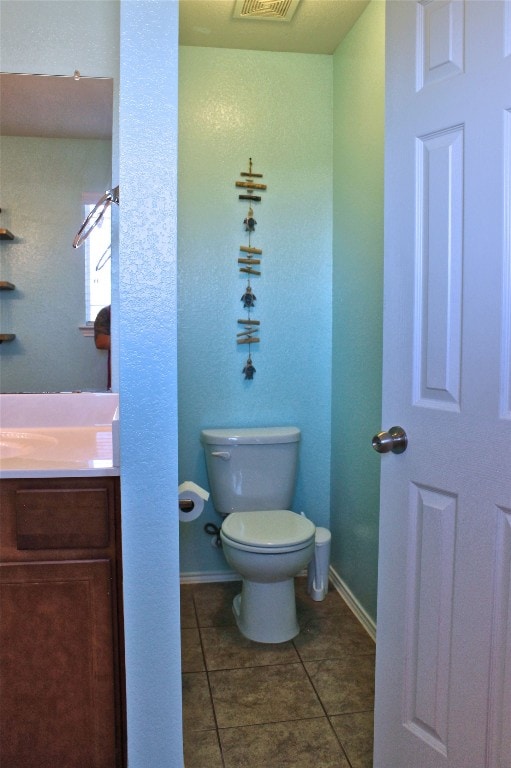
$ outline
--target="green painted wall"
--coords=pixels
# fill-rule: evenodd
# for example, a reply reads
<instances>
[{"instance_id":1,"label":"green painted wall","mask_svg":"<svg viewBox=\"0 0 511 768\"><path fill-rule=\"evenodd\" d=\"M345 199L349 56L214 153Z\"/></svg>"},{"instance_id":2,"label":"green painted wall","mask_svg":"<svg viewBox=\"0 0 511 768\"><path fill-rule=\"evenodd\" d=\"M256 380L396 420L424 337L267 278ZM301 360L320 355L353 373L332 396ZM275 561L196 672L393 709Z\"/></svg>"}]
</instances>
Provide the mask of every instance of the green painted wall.
<instances>
[{"instance_id":1,"label":"green painted wall","mask_svg":"<svg viewBox=\"0 0 511 768\"><path fill-rule=\"evenodd\" d=\"M333 57L197 48L180 48L179 230L178 235L179 305L179 480L192 479L207 486L203 453L197 437L202 426L296 422L305 431L295 509L304 509L316 523L332 530L332 565L360 605L374 620L376 609L380 458L371 450L371 437L380 427L381 391L383 244L384 27L384 2L373 0ZM254 351L255 381L246 383L240 375L244 357L231 338L242 286L236 271L236 250L244 238L234 182L245 165L250 153L269 184L264 203L256 210L256 242L263 247L263 279L257 284L264 327L261 346ZM181 572L212 572L226 570L221 554L211 548L201 529L205 521L219 522L210 501L201 519L181 527Z\"/></svg>"},{"instance_id":2,"label":"green painted wall","mask_svg":"<svg viewBox=\"0 0 511 768\"><path fill-rule=\"evenodd\" d=\"M371 436L380 429L381 405L383 252L384 60L384 2L373 0L334 55L334 104L333 285L331 514L332 547L331 562L333 567L367 613L375 620L376 610L380 459L371 447Z\"/></svg>"},{"instance_id":3,"label":"green painted wall","mask_svg":"<svg viewBox=\"0 0 511 768\"><path fill-rule=\"evenodd\" d=\"M329 525L330 508L331 298L332 240L332 56L190 47L180 48L179 117L178 272L179 477L208 487L200 430L205 427L297 425L302 431L297 489L292 509L303 511L318 525ZM256 372L253 381L245 381L241 371L249 354L246 346L236 344L237 319L245 316L240 299L248 282L238 266L239 246L249 244L243 225L249 203L239 201L236 184L251 155L255 170L263 173L267 189L253 208L257 226L250 244L263 250L260 276L251 280L257 300L253 316L261 321L260 342L251 349ZM182 573L229 571L223 552L213 549L203 527L206 522L222 523L210 500L201 518L180 525L181 569Z\"/></svg>"}]
</instances>

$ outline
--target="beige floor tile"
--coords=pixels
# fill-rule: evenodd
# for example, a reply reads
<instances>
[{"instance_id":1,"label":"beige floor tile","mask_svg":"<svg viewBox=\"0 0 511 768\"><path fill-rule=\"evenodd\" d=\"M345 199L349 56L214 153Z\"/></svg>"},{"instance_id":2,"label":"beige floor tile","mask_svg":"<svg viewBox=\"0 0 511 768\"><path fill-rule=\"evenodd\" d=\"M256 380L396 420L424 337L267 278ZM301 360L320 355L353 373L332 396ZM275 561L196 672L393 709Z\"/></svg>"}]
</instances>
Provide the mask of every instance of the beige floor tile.
<instances>
[{"instance_id":1,"label":"beige floor tile","mask_svg":"<svg viewBox=\"0 0 511 768\"><path fill-rule=\"evenodd\" d=\"M334 612L319 614L312 609L303 614L300 621L301 633L292 640L302 660L313 660L343 658L347 655L366 655L374 652L375 645L372 639L350 611Z\"/></svg>"},{"instance_id":2,"label":"beige floor tile","mask_svg":"<svg viewBox=\"0 0 511 768\"><path fill-rule=\"evenodd\" d=\"M247 727L220 729L220 737L225 764L225 768L350 768L348 763L330 726L327 719L323 718L266 724Z\"/></svg>"},{"instance_id":3,"label":"beige floor tile","mask_svg":"<svg viewBox=\"0 0 511 768\"><path fill-rule=\"evenodd\" d=\"M185 768L224 768L224 764L221 753L216 730L208 730L197 732L184 732L184 760Z\"/></svg>"},{"instance_id":4,"label":"beige floor tile","mask_svg":"<svg viewBox=\"0 0 511 768\"><path fill-rule=\"evenodd\" d=\"M194 595L194 601L198 619L199 627L218 626L225 626L234 625L235 621L232 609L232 603L233 599L241 590L241 582L220 582L200 585L200 588L196 588Z\"/></svg>"},{"instance_id":5,"label":"beige floor tile","mask_svg":"<svg viewBox=\"0 0 511 768\"><path fill-rule=\"evenodd\" d=\"M180 602L181 624L181 628L192 628L197 626L197 622L193 598L194 585L190 584L181 585L180 592Z\"/></svg>"},{"instance_id":6,"label":"beige floor tile","mask_svg":"<svg viewBox=\"0 0 511 768\"><path fill-rule=\"evenodd\" d=\"M199 632L198 628L181 629L181 647L182 669L183 673L192 672L199 672L205 670L204 660Z\"/></svg>"},{"instance_id":7,"label":"beige floor tile","mask_svg":"<svg viewBox=\"0 0 511 768\"><path fill-rule=\"evenodd\" d=\"M341 659L331 659L305 662L305 666L309 674L315 689L328 715L351 713L362 711L372 710L374 703L374 654L363 656L352 656Z\"/></svg>"},{"instance_id":8,"label":"beige floor tile","mask_svg":"<svg viewBox=\"0 0 511 768\"><path fill-rule=\"evenodd\" d=\"M183 669L183 703L185 768L350 768L371 768L372 753L374 670L374 644L337 592L331 589L324 601L312 601L306 590L306 578L297 578L296 585L298 618L302 631L292 642L274 645L254 643L244 638L236 627L232 610L232 599L240 590L240 582L182 585ZM204 671L204 659L209 672Z\"/></svg>"},{"instance_id":9,"label":"beige floor tile","mask_svg":"<svg viewBox=\"0 0 511 768\"><path fill-rule=\"evenodd\" d=\"M292 643L266 644L253 642L244 637L236 627L214 627L200 629L205 651L206 665L208 670L229 669L299 662L299 657Z\"/></svg>"},{"instance_id":10,"label":"beige floor tile","mask_svg":"<svg viewBox=\"0 0 511 768\"><path fill-rule=\"evenodd\" d=\"M207 677L207 673L187 673L182 675L183 695L183 725L184 731L198 731L210 729L214 729L216 725L213 710Z\"/></svg>"},{"instance_id":11,"label":"beige floor tile","mask_svg":"<svg viewBox=\"0 0 511 768\"><path fill-rule=\"evenodd\" d=\"M216 717L220 728L236 725L246 725L323 716L324 712L311 684L301 664L280 665L210 672L209 676Z\"/></svg>"},{"instance_id":12,"label":"beige floor tile","mask_svg":"<svg viewBox=\"0 0 511 768\"><path fill-rule=\"evenodd\" d=\"M350 761L352 768L372 768L373 762L373 711L352 714L333 716L330 719L336 733Z\"/></svg>"}]
</instances>

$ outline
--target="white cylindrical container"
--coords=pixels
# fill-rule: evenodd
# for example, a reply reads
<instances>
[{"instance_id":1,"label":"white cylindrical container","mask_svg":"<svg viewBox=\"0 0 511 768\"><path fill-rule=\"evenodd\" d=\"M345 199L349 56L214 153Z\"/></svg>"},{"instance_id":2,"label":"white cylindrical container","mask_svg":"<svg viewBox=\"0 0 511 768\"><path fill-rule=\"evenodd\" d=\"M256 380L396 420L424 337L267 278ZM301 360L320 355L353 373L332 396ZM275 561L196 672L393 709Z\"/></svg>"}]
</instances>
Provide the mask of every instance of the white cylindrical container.
<instances>
[{"instance_id":1,"label":"white cylindrical container","mask_svg":"<svg viewBox=\"0 0 511 768\"><path fill-rule=\"evenodd\" d=\"M330 556L331 534L328 529L321 527L316 527L314 555L308 567L308 592L314 601L320 601L324 599L328 591L328 579Z\"/></svg>"}]
</instances>

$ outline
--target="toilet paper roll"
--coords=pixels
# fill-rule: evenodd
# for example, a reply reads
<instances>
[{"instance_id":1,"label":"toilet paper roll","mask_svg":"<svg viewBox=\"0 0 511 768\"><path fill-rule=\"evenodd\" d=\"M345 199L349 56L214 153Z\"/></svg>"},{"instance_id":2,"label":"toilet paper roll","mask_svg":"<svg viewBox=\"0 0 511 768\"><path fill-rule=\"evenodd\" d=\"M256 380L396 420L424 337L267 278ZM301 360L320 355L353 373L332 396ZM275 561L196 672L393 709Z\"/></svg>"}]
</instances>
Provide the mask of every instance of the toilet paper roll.
<instances>
[{"instance_id":1,"label":"toilet paper roll","mask_svg":"<svg viewBox=\"0 0 511 768\"><path fill-rule=\"evenodd\" d=\"M192 481L186 481L178 486L179 514L180 521L187 522L194 520L200 516L203 510L204 504L209 498L209 493Z\"/></svg>"}]
</instances>

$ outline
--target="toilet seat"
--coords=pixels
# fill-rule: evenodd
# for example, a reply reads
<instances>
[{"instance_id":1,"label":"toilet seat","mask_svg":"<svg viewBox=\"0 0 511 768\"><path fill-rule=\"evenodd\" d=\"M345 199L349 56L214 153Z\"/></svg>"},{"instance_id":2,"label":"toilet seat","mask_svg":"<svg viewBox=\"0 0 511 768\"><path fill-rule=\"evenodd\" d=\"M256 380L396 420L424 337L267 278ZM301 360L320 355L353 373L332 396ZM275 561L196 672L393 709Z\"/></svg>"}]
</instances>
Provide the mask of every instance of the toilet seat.
<instances>
[{"instance_id":1,"label":"toilet seat","mask_svg":"<svg viewBox=\"0 0 511 768\"><path fill-rule=\"evenodd\" d=\"M289 510L263 510L261 511L239 512L230 513L224 521L221 528L221 538L235 548L258 553L282 553L296 551L308 546L315 535L315 526L310 520Z\"/></svg>"}]
</instances>

